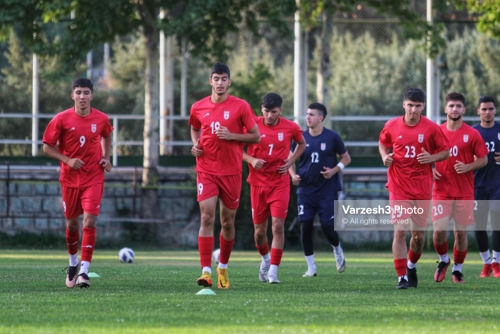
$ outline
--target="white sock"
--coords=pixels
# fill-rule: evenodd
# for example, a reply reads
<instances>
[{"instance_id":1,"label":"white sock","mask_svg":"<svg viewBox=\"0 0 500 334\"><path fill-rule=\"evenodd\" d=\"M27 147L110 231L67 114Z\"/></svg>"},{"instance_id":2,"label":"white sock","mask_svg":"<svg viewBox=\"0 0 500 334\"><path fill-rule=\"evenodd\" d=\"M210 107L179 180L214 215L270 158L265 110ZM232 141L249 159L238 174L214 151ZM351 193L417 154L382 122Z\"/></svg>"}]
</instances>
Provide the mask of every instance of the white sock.
<instances>
[{"instance_id":1,"label":"white sock","mask_svg":"<svg viewBox=\"0 0 500 334\"><path fill-rule=\"evenodd\" d=\"M410 269L414 269L416 267L416 263L411 262L409 259L407 262L407 267Z\"/></svg>"},{"instance_id":2,"label":"white sock","mask_svg":"<svg viewBox=\"0 0 500 334\"><path fill-rule=\"evenodd\" d=\"M450 261L448 253L441 255L438 254L441 262L449 263L448 262Z\"/></svg>"},{"instance_id":3,"label":"white sock","mask_svg":"<svg viewBox=\"0 0 500 334\"><path fill-rule=\"evenodd\" d=\"M203 267L202 270L202 275L204 272L208 272L209 274L213 274L212 273L211 267Z\"/></svg>"},{"instance_id":4,"label":"white sock","mask_svg":"<svg viewBox=\"0 0 500 334\"><path fill-rule=\"evenodd\" d=\"M274 264L270 265L270 268L268 272L268 276L275 276L277 275L278 267L277 265L272 265Z\"/></svg>"},{"instance_id":5,"label":"white sock","mask_svg":"<svg viewBox=\"0 0 500 334\"><path fill-rule=\"evenodd\" d=\"M219 262L218 267L218 268L223 269L227 269L228 265L229 264L223 264Z\"/></svg>"},{"instance_id":6,"label":"white sock","mask_svg":"<svg viewBox=\"0 0 500 334\"><path fill-rule=\"evenodd\" d=\"M399 283L401 280L401 279L405 278L403 279L408 280L407 276L405 275L401 276L399 276L398 281Z\"/></svg>"},{"instance_id":7,"label":"white sock","mask_svg":"<svg viewBox=\"0 0 500 334\"><path fill-rule=\"evenodd\" d=\"M335 254L339 254L342 253L342 249L340 244L340 242L338 246L332 246Z\"/></svg>"},{"instance_id":8,"label":"white sock","mask_svg":"<svg viewBox=\"0 0 500 334\"><path fill-rule=\"evenodd\" d=\"M479 253L483 261L483 264L490 264L492 263L489 250L488 250L484 252L481 252Z\"/></svg>"},{"instance_id":9,"label":"white sock","mask_svg":"<svg viewBox=\"0 0 500 334\"><path fill-rule=\"evenodd\" d=\"M456 262L453 266L452 272L457 271L461 272L462 270L462 265L464 264L456 264Z\"/></svg>"},{"instance_id":10,"label":"white sock","mask_svg":"<svg viewBox=\"0 0 500 334\"><path fill-rule=\"evenodd\" d=\"M270 254L268 253L265 255L261 256L263 261L266 262L270 262Z\"/></svg>"},{"instance_id":11,"label":"white sock","mask_svg":"<svg viewBox=\"0 0 500 334\"><path fill-rule=\"evenodd\" d=\"M88 274L88 271L90 266L90 262L86 261L81 261L80 272L79 270L79 275L85 273L83 274Z\"/></svg>"},{"instance_id":12,"label":"white sock","mask_svg":"<svg viewBox=\"0 0 500 334\"><path fill-rule=\"evenodd\" d=\"M494 251L493 252L493 262L498 262L496 263L500 262L500 252Z\"/></svg>"},{"instance_id":13,"label":"white sock","mask_svg":"<svg viewBox=\"0 0 500 334\"><path fill-rule=\"evenodd\" d=\"M73 255L69 255L69 266L70 266L74 267L78 265L78 251L77 253Z\"/></svg>"},{"instance_id":14,"label":"white sock","mask_svg":"<svg viewBox=\"0 0 500 334\"><path fill-rule=\"evenodd\" d=\"M314 258L314 253L313 255L307 256L305 256L305 258L309 269L310 268L314 269L316 268Z\"/></svg>"}]
</instances>

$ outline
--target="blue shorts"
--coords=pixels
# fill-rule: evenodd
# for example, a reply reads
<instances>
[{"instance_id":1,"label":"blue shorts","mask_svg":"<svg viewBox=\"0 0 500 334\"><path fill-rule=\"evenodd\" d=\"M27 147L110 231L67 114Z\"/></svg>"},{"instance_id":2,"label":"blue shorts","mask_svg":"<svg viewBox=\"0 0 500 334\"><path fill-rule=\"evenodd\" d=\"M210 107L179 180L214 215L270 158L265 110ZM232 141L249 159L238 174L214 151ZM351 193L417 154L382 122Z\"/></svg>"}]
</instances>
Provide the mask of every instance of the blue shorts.
<instances>
[{"instance_id":1,"label":"blue shorts","mask_svg":"<svg viewBox=\"0 0 500 334\"><path fill-rule=\"evenodd\" d=\"M474 189L475 211L486 210L496 211L500 211L500 188L490 187L477 187Z\"/></svg>"},{"instance_id":2,"label":"blue shorts","mask_svg":"<svg viewBox=\"0 0 500 334\"><path fill-rule=\"evenodd\" d=\"M316 214L316 212L319 216L321 225L334 225L335 209L334 207L336 202L338 199L338 192L334 192L333 194L327 195L309 195L299 194L297 202L298 206L298 218L300 222L309 221L313 221Z\"/></svg>"}]
</instances>

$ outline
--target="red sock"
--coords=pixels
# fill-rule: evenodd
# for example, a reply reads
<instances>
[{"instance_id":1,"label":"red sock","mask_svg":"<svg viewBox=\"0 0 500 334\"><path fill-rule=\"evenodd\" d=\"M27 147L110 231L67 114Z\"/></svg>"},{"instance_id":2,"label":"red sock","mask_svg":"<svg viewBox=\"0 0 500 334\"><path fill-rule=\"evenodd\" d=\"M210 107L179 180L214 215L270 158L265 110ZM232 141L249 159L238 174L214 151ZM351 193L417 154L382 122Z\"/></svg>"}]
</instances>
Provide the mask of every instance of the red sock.
<instances>
[{"instance_id":1,"label":"red sock","mask_svg":"<svg viewBox=\"0 0 500 334\"><path fill-rule=\"evenodd\" d=\"M446 240L443 244L439 245L438 245L435 243L434 242L434 247L436 251L439 255L443 255L447 253L448 253L448 240Z\"/></svg>"},{"instance_id":2,"label":"red sock","mask_svg":"<svg viewBox=\"0 0 500 334\"><path fill-rule=\"evenodd\" d=\"M264 245L260 246L256 244L257 245L255 245L260 255L263 256L269 253L269 246L267 241Z\"/></svg>"},{"instance_id":3,"label":"red sock","mask_svg":"<svg viewBox=\"0 0 500 334\"><path fill-rule=\"evenodd\" d=\"M209 237L203 237L199 236L198 239L198 246L200 258L200 264L202 268L205 267L211 267L212 258L212 254L214 246L214 238L213 236Z\"/></svg>"},{"instance_id":4,"label":"red sock","mask_svg":"<svg viewBox=\"0 0 500 334\"><path fill-rule=\"evenodd\" d=\"M464 251L460 251L455 248L453 249L454 259L454 263L459 264L463 264L467 254L467 249Z\"/></svg>"},{"instance_id":5,"label":"red sock","mask_svg":"<svg viewBox=\"0 0 500 334\"><path fill-rule=\"evenodd\" d=\"M81 260L91 262L94 249L96 240L96 229L95 227L93 228L83 228L83 235L81 247Z\"/></svg>"},{"instance_id":6,"label":"red sock","mask_svg":"<svg viewBox=\"0 0 500 334\"><path fill-rule=\"evenodd\" d=\"M397 273L398 277L401 276L406 275L407 265L407 259L405 258L402 258L398 259L394 259L394 266Z\"/></svg>"},{"instance_id":7,"label":"red sock","mask_svg":"<svg viewBox=\"0 0 500 334\"><path fill-rule=\"evenodd\" d=\"M70 229L66 229L66 241L69 255L73 255L77 254L78 250L78 243L80 236L79 229L72 231L68 230Z\"/></svg>"},{"instance_id":8,"label":"red sock","mask_svg":"<svg viewBox=\"0 0 500 334\"><path fill-rule=\"evenodd\" d=\"M273 248L271 248L271 257L270 264L273 265L279 266L282 258L283 253L283 249Z\"/></svg>"},{"instance_id":9,"label":"red sock","mask_svg":"<svg viewBox=\"0 0 500 334\"><path fill-rule=\"evenodd\" d=\"M220 256L219 263L224 264L228 264L229 260L232 250L234 242L234 237L232 240L228 241L223 238L221 234L219 238L220 244Z\"/></svg>"},{"instance_id":10,"label":"red sock","mask_svg":"<svg viewBox=\"0 0 500 334\"><path fill-rule=\"evenodd\" d=\"M409 248L408 255L408 260L413 263L416 264L421 256L422 253L419 254L415 253L410 249Z\"/></svg>"}]
</instances>

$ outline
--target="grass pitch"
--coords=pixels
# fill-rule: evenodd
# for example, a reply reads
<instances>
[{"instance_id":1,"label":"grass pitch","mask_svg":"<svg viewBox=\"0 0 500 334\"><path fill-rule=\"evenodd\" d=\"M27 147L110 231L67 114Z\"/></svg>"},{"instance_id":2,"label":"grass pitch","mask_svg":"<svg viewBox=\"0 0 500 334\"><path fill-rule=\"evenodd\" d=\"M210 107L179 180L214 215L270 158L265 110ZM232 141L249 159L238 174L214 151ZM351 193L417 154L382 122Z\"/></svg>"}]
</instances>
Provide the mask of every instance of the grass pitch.
<instances>
[{"instance_id":1,"label":"grass pitch","mask_svg":"<svg viewBox=\"0 0 500 334\"><path fill-rule=\"evenodd\" d=\"M332 253L316 253L318 277L302 278L306 265L301 253L286 251L278 274L282 284L272 285L259 282L258 277L260 258L256 252L233 252L229 267L231 290L218 290L214 274L214 296L195 295L200 289L195 282L200 273L197 251L177 251L169 252L137 250L134 264L119 264L116 251L96 251L90 271L99 274L101 278L92 278L90 289L66 289L63 269L67 264L66 251L12 251L0 250L0 333L263 333L364 333L415 332L421 333L452 332L496 332L500 326L497 319L500 312L500 279L479 279L478 275L482 267L478 254L470 253L464 266L465 284L454 284L451 280L451 266L444 282L436 284L433 280L437 256L432 252L425 253L417 267L419 279L419 288L400 291L396 289L397 281L390 252L382 253L346 253L347 269L343 274L336 272Z\"/></svg>"}]
</instances>

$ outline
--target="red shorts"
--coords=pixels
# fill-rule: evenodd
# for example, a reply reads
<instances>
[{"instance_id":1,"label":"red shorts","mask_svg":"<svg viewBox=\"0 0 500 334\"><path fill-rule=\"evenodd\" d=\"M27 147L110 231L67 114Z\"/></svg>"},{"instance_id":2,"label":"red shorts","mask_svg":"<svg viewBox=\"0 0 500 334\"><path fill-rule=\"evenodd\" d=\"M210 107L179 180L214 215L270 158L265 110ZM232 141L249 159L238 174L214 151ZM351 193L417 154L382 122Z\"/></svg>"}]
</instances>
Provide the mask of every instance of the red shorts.
<instances>
[{"instance_id":1,"label":"red shorts","mask_svg":"<svg viewBox=\"0 0 500 334\"><path fill-rule=\"evenodd\" d=\"M80 216L84 211L98 217L100 210L100 204L103 193L103 183L98 183L85 188L75 188L62 186L62 194L64 215L68 219L74 218Z\"/></svg>"},{"instance_id":2,"label":"red shorts","mask_svg":"<svg viewBox=\"0 0 500 334\"><path fill-rule=\"evenodd\" d=\"M197 198L198 202L217 196L222 200L226 207L231 210L235 210L238 208L241 194L242 176L240 175L226 175L222 176L209 174L201 172L197 172Z\"/></svg>"},{"instance_id":3,"label":"red shorts","mask_svg":"<svg viewBox=\"0 0 500 334\"><path fill-rule=\"evenodd\" d=\"M426 228L429 215L430 203L432 202L429 200L415 199L410 199L404 196L403 196L389 192L389 204L391 208L391 216L393 224L397 222L402 222L407 221L409 217L416 225L422 228Z\"/></svg>"},{"instance_id":4,"label":"red shorts","mask_svg":"<svg viewBox=\"0 0 500 334\"><path fill-rule=\"evenodd\" d=\"M474 197L459 198L447 197L437 195L433 196L432 217L433 222L446 217L450 217L450 221L452 218L456 224L466 226L472 225L474 222Z\"/></svg>"},{"instance_id":5,"label":"red shorts","mask_svg":"<svg viewBox=\"0 0 500 334\"><path fill-rule=\"evenodd\" d=\"M290 185L288 182L284 184L276 187L254 186L250 186L252 213L252 217L254 224L260 224L266 222L269 216L286 220L290 195Z\"/></svg>"}]
</instances>

